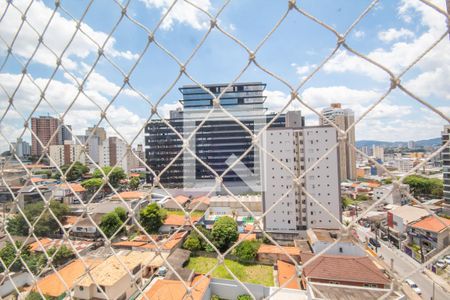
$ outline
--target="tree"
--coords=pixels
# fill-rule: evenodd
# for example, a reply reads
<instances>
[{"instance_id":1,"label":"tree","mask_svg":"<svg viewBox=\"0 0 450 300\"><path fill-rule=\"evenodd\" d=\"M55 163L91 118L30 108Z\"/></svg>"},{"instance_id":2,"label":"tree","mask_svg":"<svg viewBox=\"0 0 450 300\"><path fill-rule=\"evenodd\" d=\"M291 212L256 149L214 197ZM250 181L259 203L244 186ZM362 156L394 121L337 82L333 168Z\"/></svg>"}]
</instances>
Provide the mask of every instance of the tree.
<instances>
[{"instance_id":1,"label":"tree","mask_svg":"<svg viewBox=\"0 0 450 300\"><path fill-rule=\"evenodd\" d=\"M74 257L75 255L67 246L63 245L62 244L61 248L53 247L48 250L47 249L47 254L50 258L54 253L55 255L53 258L53 263L55 266L59 266L64 264Z\"/></svg>"},{"instance_id":2,"label":"tree","mask_svg":"<svg viewBox=\"0 0 450 300\"><path fill-rule=\"evenodd\" d=\"M103 180L100 178L89 178L91 179L84 180L81 184L90 194L94 194L102 185L103 184Z\"/></svg>"},{"instance_id":3,"label":"tree","mask_svg":"<svg viewBox=\"0 0 450 300\"><path fill-rule=\"evenodd\" d=\"M129 188L132 190L137 190L139 187L140 181L139 177L132 177L129 181Z\"/></svg>"},{"instance_id":4,"label":"tree","mask_svg":"<svg viewBox=\"0 0 450 300\"><path fill-rule=\"evenodd\" d=\"M117 212L113 211L109 213L108 213L101 217L100 228L108 238L112 237L119 229L123 224L123 222L120 218L116 213ZM119 234L120 232L116 233Z\"/></svg>"},{"instance_id":5,"label":"tree","mask_svg":"<svg viewBox=\"0 0 450 300\"><path fill-rule=\"evenodd\" d=\"M102 168L102 171L108 176L110 184L115 188L118 187L121 180L126 178L126 174L122 168L118 167L116 167L106 166ZM103 176L102 172L98 169L96 169L93 173L93 177L96 178L102 178Z\"/></svg>"},{"instance_id":6,"label":"tree","mask_svg":"<svg viewBox=\"0 0 450 300\"><path fill-rule=\"evenodd\" d=\"M342 205L344 209L353 204L353 200L351 198L347 197L343 197L342 204Z\"/></svg>"},{"instance_id":7,"label":"tree","mask_svg":"<svg viewBox=\"0 0 450 300\"><path fill-rule=\"evenodd\" d=\"M122 207L116 207L114 210L114 211L122 222L125 222L127 219L127 214L126 210Z\"/></svg>"},{"instance_id":8,"label":"tree","mask_svg":"<svg viewBox=\"0 0 450 300\"><path fill-rule=\"evenodd\" d=\"M359 194L361 195L357 195L356 200L357 201L365 201L369 200L369 196L365 194Z\"/></svg>"},{"instance_id":9,"label":"tree","mask_svg":"<svg viewBox=\"0 0 450 300\"><path fill-rule=\"evenodd\" d=\"M247 294L241 294L243 295L239 295L237 298L237 300L253 300L251 296Z\"/></svg>"},{"instance_id":10,"label":"tree","mask_svg":"<svg viewBox=\"0 0 450 300\"><path fill-rule=\"evenodd\" d=\"M409 185L415 197L421 196L442 197L443 193L443 181L439 179L435 178L427 178L422 176L416 175L410 175L405 178L403 182L404 183Z\"/></svg>"},{"instance_id":11,"label":"tree","mask_svg":"<svg viewBox=\"0 0 450 300\"><path fill-rule=\"evenodd\" d=\"M140 222L147 232L152 233L153 233L157 232L162 225L167 216L167 212L163 209L159 207L157 203L152 203L140 211Z\"/></svg>"},{"instance_id":12,"label":"tree","mask_svg":"<svg viewBox=\"0 0 450 300\"><path fill-rule=\"evenodd\" d=\"M16 257L16 251L13 244L11 242L7 241L5 245L1 250L0 248L0 256L4 263L9 269L10 271L17 272L21 270L22 268L22 264L20 259L16 259L16 260L13 264L13 262ZM21 248L21 243L17 241L15 243L17 248ZM3 273L4 269L3 264L0 264L0 269Z\"/></svg>"},{"instance_id":13,"label":"tree","mask_svg":"<svg viewBox=\"0 0 450 300\"><path fill-rule=\"evenodd\" d=\"M224 216L218 219L214 224L211 233L214 245L222 251L226 250L230 247L232 243L236 241L238 237L238 229L236 221L231 218L232 217Z\"/></svg>"},{"instance_id":14,"label":"tree","mask_svg":"<svg viewBox=\"0 0 450 300\"><path fill-rule=\"evenodd\" d=\"M43 213L36 225L34 225L34 233L38 236L45 236L57 232L60 228L60 227L57 221L62 222L69 211L68 205L52 200L50 202L49 208L57 218L55 219L48 209L45 210L44 202L33 203L25 206L24 213L29 222L33 225L39 216ZM10 234L25 236L29 234L29 227L22 214L17 214L17 215L9 219L7 225L7 229Z\"/></svg>"},{"instance_id":15,"label":"tree","mask_svg":"<svg viewBox=\"0 0 450 300\"><path fill-rule=\"evenodd\" d=\"M202 246L200 241L198 237L196 236L189 235L185 241L183 245L183 248L189 250L193 252L200 250L202 250Z\"/></svg>"},{"instance_id":16,"label":"tree","mask_svg":"<svg viewBox=\"0 0 450 300\"><path fill-rule=\"evenodd\" d=\"M245 240L242 242L235 248L234 253L238 258L240 261L245 262L249 262L254 261L261 243L259 241L253 240Z\"/></svg>"},{"instance_id":17,"label":"tree","mask_svg":"<svg viewBox=\"0 0 450 300\"><path fill-rule=\"evenodd\" d=\"M69 181L74 181L79 179L83 177L81 176L89 172L89 168L81 163L77 161L76 161L71 168L71 164L66 164L61 167L61 170L63 174L65 174L67 170L66 179ZM59 172L54 175L55 178L59 179L61 175Z\"/></svg>"}]
</instances>

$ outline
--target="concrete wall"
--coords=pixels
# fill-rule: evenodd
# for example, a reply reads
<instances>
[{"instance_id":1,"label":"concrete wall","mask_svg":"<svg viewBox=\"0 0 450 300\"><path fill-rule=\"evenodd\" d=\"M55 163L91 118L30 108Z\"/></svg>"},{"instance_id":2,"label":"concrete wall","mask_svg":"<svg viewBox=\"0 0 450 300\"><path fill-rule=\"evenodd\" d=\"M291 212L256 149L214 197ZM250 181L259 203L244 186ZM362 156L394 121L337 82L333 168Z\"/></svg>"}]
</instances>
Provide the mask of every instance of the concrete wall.
<instances>
[{"instance_id":1,"label":"concrete wall","mask_svg":"<svg viewBox=\"0 0 450 300\"><path fill-rule=\"evenodd\" d=\"M340 242L331 247L328 251L327 249L326 254L335 255L361 256L365 256L366 254L364 250L354 244L350 242ZM330 243L326 242L319 241L313 244L312 246L314 254L315 253L317 253L321 251L330 245Z\"/></svg>"},{"instance_id":2,"label":"concrete wall","mask_svg":"<svg viewBox=\"0 0 450 300\"><path fill-rule=\"evenodd\" d=\"M212 277L210 285L211 295L216 295L223 299L234 300L240 295L245 294L249 293L239 284L233 280L230 280L213 278ZM245 285L252 293L257 299L261 299L268 296L270 289L267 287L261 285L245 283Z\"/></svg>"},{"instance_id":3,"label":"concrete wall","mask_svg":"<svg viewBox=\"0 0 450 300\"><path fill-rule=\"evenodd\" d=\"M0 286L0 298L3 298L8 295L16 291L14 286L15 285L19 289L25 285L32 285L32 276L28 273L18 273L11 275L12 277L12 281L7 278Z\"/></svg>"}]
</instances>

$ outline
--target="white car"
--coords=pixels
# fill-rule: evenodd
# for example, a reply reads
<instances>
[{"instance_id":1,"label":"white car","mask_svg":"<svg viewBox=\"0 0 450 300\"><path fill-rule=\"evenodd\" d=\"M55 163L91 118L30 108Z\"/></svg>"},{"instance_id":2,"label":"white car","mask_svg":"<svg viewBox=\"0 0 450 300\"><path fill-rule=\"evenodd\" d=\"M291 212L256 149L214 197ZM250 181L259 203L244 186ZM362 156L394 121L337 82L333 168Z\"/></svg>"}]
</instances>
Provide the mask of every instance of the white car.
<instances>
[{"instance_id":1,"label":"white car","mask_svg":"<svg viewBox=\"0 0 450 300\"><path fill-rule=\"evenodd\" d=\"M419 288L415 282L410 279L406 279L405 282L410 286L413 291L419 295L423 294L422 293L421 289Z\"/></svg>"},{"instance_id":2,"label":"white car","mask_svg":"<svg viewBox=\"0 0 450 300\"><path fill-rule=\"evenodd\" d=\"M444 259L447 264L448 266L450 263L450 255L446 255L443 259L443 261Z\"/></svg>"},{"instance_id":3,"label":"white car","mask_svg":"<svg viewBox=\"0 0 450 300\"><path fill-rule=\"evenodd\" d=\"M439 259L441 260L437 260L435 264L435 266L440 267L438 268L442 269L446 268L447 264L447 262L443 259Z\"/></svg>"}]
</instances>

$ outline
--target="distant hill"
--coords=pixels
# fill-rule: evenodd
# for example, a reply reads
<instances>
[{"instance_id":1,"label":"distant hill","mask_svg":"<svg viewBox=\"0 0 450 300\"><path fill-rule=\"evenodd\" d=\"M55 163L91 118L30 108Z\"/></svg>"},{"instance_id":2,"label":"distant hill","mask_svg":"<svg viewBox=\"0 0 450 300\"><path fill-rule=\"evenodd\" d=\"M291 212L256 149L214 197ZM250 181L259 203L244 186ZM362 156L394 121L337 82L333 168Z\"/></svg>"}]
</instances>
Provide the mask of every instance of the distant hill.
<instances>
[{"instance_id":1,"label":"distant hill","mask_svg":"<svg viewBox=\"0 0 450 300\"><path fill-rule=\"evenodd\" d=\"M356 141L356 146L359 147L372 147L373 145L385 147L406 147L408 143L407 141L400 141L390 142L386 141L368 140L363 140L359 141ZM434 138L430 139L422 140L415 141L416 146L421 147L433 146L437 146L442 144L441 138L439 136L438 138Z\"/></svg>"}]
</instances>

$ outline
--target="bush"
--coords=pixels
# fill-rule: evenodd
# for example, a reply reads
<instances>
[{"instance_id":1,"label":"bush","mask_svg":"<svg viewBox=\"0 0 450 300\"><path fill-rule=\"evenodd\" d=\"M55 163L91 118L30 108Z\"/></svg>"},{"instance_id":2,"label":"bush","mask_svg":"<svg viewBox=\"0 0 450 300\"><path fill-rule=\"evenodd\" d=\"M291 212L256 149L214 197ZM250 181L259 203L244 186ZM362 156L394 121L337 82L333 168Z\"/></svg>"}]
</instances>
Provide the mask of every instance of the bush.
<instances>
[{"instance_id":1,"label":"bush","mask_svg":"<svg viewBox=\"0 0 450 300\"><path fill-rule=\"evenodd\" d=\"M115 167L113 168L109 166L106 166L102 168L102 170L109 179L110 184L115 188L118 187L121 180L126 178L126 175L123 169L119 167ZM98 169L96 169L93 173L93 177L96 178L102 178L103 176L102 172Z\"/></svg>"},{"instance_id":2,"label":"bush","mask_svg":"<svg viewBox=\"0 0 450 300\"><path fill-rule=\"evenodd\" d=\"M197 236L189 235L185 241L183 245L183 248L193 252L197 251L202 250L202 246L200 241L198 237Z\"/></svg>"},{"instance_id":3,"label":"bush","mask_svg":"<svg viewBox=\"0 0 450 300\"><path fill-rule=\"evenodd\" d=\"M253 240L246 240L242 242L235 248L234 253L238 258L240 262L249 262L254 261L261 243L259 241Z\"/></svg>"},{"instance_id":4,"label":"bush","mask_svg":"<svg viewBox=\"0 0 450 300\"><path fill-rule=\"evenodd\" d=\"M231 245L233 243L237 240L238 236L238 229L236 221L231 218L232 217L224 216L218 219L214 224L211 233L212 238L214 245L222 251L227 250Z\"/></svg>"},{"instance_id":5,"label":"bush","mask_svg":"<svg viewBox=\"0 0 450 300\"><path fill-rule=\"evenodd\" d=\"M241 296L240 294L237 298L237 300L253 300L253 299L250 295L246 294L242 294Z\"/></svg>"},{"instance_id":6,"label":"bush","mask_svg":"<svg viewBox=\"0 0 450 300\"><path fill-rule=\"evenodd\" d=\"M108 238L112 237L119 229L123 224L123 222L114 210L111 212L102 216L100 224L100 228L103 232ZM117 233L118 234L123 230L122 226L122 230Z\"/></svg>"},{"instance_id":7,"label":"bush","mask_svg":"<svg viewBox=\"0 0 450 300\"><path fill-rule=\"evenodd\" d=\"M163 224L167 216L167 212L163 209L159 207L157 203L152 203L140 211L140 222L141 224L148 233L156 233Z\"/></svg>"}]
</instances>

